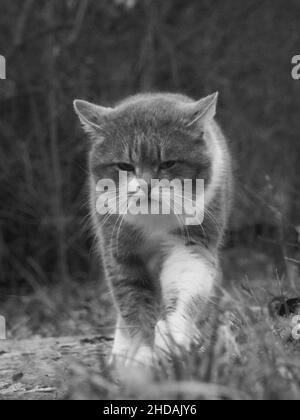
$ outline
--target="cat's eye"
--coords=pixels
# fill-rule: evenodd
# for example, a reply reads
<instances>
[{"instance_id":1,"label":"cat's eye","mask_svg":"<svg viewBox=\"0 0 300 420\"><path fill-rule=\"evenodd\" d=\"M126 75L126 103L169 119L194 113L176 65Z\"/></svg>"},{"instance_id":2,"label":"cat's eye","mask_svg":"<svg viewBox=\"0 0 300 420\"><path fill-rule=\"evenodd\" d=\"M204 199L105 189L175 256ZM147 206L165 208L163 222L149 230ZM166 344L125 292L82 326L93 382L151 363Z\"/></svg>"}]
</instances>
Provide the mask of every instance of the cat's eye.
<instances>
[{"instance_id":1,"label":"cat's eye","mask_svg":"<svg viewBox=\"0 0 300 420\"><path fill-rule=\"evenodd\" d=\"M118 163L117 165L119 169L120 170L126 172L135 172L135 169L133 165L126 163L120 162L122 163Z\"/></svg>"},{"instance_id":2,"label":"cat's eye","mask_svg":"<svg viewBox=\"0 0 300 420\"><path fill-rule=\"evenodd\" d=\"M167 162L163 162L160 166L161 171L162 170L166 170L170 169L175 166L177 162L175 161L165 161Z\"/></svg>"}]
</instances>

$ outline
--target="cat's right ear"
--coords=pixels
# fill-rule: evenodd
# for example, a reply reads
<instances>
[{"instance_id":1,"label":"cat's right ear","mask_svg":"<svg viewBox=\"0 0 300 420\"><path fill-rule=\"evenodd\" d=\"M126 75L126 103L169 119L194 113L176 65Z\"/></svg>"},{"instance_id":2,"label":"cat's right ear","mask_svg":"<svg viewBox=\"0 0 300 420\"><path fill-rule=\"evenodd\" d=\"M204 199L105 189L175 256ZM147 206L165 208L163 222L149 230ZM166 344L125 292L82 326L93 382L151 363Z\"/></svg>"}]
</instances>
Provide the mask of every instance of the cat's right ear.
<instances>
[{"instance_id":1,"label":"cat's right ear","mask_svg":"<svg viewBox=\"0 0 300 420\"><path fill-rule=\"evenodd\" d=\"M74 100L73 104L75 112L76 112L85 131L93 137L98 136L101 132L101 128L105 120L109 115L113 108L107 108L103 107L81 100Z\"/></svg>"},{"instance_id":2,"label":"cat's right ear","mask_svg":"<svg viewBox=\"0 0 300 420\"><path fill-rule=\"evenodd\" d=\"M185 112L187 123L187 127L193 128L191 127L201 128L205 127L205 125L210 123L216 115L216 111L219 93L217 92L204 98L197 102L185 105Z\"/></svg>"}]
</instances>

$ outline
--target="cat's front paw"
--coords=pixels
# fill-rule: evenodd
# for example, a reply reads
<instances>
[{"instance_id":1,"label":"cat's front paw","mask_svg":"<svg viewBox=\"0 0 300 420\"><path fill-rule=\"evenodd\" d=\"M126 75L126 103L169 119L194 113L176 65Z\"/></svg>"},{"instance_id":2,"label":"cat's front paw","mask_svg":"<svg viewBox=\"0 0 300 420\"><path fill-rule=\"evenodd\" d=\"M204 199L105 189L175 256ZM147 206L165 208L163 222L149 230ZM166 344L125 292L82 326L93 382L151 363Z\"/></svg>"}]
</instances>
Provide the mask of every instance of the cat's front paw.
<instances>
[{"instance_id":1,"label":"cat's front paw","mask_svg":"<svg viewBox=\"0 0 300 420\"><path fill-rule=\"evenodd\" d=\"M125 365L127 360L127 353L125 352L121 352L113 351L110 356L108 361L108 365L113 368L115 368L118 370L122 369Z\"/></svg>"},{"instance_id":2,"label":"cat's front paw","mask_svg":"<svg viewBox=\"0 0 300 420\"><path fill-rule=\"evenodd\" d=\"M172 354L176 354L183 350L189 352L193 344L200 340L200 333L195 325L192 323L187 327L180 322L175 319L168 319L166 320L162 320L157 323L155 331L155 348L161 353L168 355Z\"/></svg>"},{"instance_id":3,"label":"cat's front paw","mask_svg":"<svg viewBox=\"0 0 300 420\"><path fill-rule=\"evenodd\" d=\"M110 357L109 361L109 365L115 367L119 370L125 368L153 368L157 360L154 352L150 346L142 345L138 348L134 347L134 348L126 352L122 351L117 352L117 351L113 352Z\"/></svg>"},{"instance_id":4,"label":"cat's front paw","mask_svg":"<svg viewBox=\"0 0 300 420\"><path fill-rule=\"evenodd\" d=\"M116 371L116 376L120 382L123 384L135 394L139 393L144 390L149 383L153 381L156 372L155 367L157 366L156 357L152 349L153 348L143 345L129 355L127 354L125 362L123 358L118 358L117 364L115 365Z\"/></svg>"},{"instance_id":5,"label":"cat's front paw","mask_svg":"<svg viewBox=\"0 0 300 420\"><path fill-rule=\"evenodd\" d=\"M169 322L164 320L157 323L155 330L155 347L159 353L164 353L165 355L169 355L175 352L181 348L189 348L188 340L184 339L184 334L178 329L174 327L176 326L171 326Z\"/></svg>"},{"instance_id":6,"label":"cat's front paw","mask_svg":"<svg viewBox=\"0 0 300 420\"><path fill-rule=\"evenodd\" d=\"M142 345L136 350L136 351L127 355L127 359L125 365L130 367L143 368L153 368L156 362L156 357L153 350L150 346Z\"/></svg>"}]
</instances>

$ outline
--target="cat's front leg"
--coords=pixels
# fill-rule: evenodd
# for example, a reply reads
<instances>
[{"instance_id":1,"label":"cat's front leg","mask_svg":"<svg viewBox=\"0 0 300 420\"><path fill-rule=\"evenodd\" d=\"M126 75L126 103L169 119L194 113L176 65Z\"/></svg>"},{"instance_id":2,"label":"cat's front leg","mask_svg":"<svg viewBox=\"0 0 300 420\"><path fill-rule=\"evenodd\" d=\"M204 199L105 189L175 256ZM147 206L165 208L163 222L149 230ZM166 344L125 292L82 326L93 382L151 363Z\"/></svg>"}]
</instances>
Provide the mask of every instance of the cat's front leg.
<instances>
[{"instance_id":1,"label":"cat's front leg","mask_svg":"<svg viewBox=\"0 0 300 420\"><path fill-rule=\"evenodd\" d=\"M192 344L199 339L200 332L198 331L196 323L200 315L205 309L209 300L212 296L218 273L218 268L217 259L204 250L190 247L179 246L173 249L163 265L160 279L165 307L165 312L164 319L160 320L156 326L155 337L155 347L160 351L171 353L177 347L189 351Z\"/></svg>"},{"instance_id":2,"label":"cat's front leg","mask_svg":"<svg viewBox=\"0 0 300 420\"><path fill-rule=\"evenodd\" d=\"M132 345L132 340L127 330L127 328L121 316L122 315L118 315L115 330L113 346L111 356L109 360L109 364L113 365L114 364L125 364L127 360L128 354Z\"/></svg>"},{"instance_id":3,"label":"cat's front leg","mask_svg":"<svg viewBox=\"0 0 300 420\"><path fill-rule=\"evenodd\" d=\"M125 366L132 366L132 364L144 366L152 366L154 361L153 346L150 346L143 338L141 332L137 333L134 337L129 334L128 328L121 315L119 313L117 320L115 333L112 351L111 356L109 362L110 365L114 365L121 369Z\"/></svg>"},{"instance_id":4,"label":"cat's front leg","mask_svg":"<svg viewBox=\"0 0 300 420\"><path fill-rule=\"evenodd\" d=\"M132 259L122 262L115 260L106 267L108 278L111 285L115 302L119 313L112 355L114 360L118 359L118 364L130 365L134 364L148 366L154 363L153 354L154 330L158 315L158 298L156 289L148 276L145 267L137 260Z\"/></svg>"}]
</instances>

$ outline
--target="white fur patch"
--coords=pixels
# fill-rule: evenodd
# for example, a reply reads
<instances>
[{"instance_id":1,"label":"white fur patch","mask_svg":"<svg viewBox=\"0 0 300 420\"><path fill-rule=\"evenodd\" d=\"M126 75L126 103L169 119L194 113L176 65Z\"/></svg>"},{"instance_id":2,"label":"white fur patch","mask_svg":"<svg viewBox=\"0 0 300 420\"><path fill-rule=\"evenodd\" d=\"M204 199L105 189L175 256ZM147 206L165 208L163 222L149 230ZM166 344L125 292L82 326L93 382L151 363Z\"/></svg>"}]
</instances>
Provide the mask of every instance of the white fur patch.
<instances>
[{"instance_id":1,"label":"white fur patch","mask_svg":"<svg viewBox=\"0 0 300 420\"><path fill-rule=\"evenodd\" d=\"M112 351L112 354L110 360L111 364L115 363L118 369L123 366L132 366L136 365L147 366L152 366L154 362L154 357L153 350L147 345L143 343L142 335L137 334L134 338L130 336L125 324L119 316L117 323Z\"/></svg>"},{"instance_id":2,"label":"white fur patch","mask_svg":"<svg viewBox=\"0 0 300 420\"><path fill-rule=\"evenodd\" d=\"M203 256L192 253L188 248L178 244L172 249L171 253L164 263L161 275L161 284L164 297L166 298L175 291L183 298L188 299L196 295L204 299L208 299L210 296L214 285L216 270Z\"/></svg>"},{"instance_id":3,"label":"white fur patch","mask_svg":"<svg viewBox=\"0 0 300 420\"><path fill-rule=\"evenodd\" d=\"M123 363L125 363L127 356L131 346L132 346L132 342L129 336L128 332L124 323L119 317L118 321L117 322L115 334L113 347L112 350L112 359L115 358L123 359Z\"/></svg>"},{"instance_id":4,"label":"white fur patch","mask_svg":"<svg viewBox=\"0 0 300 420\"><path fill-rule=\"evenodd\" d=\"M212 177L209 186L206 187L205 198L205 206L208 206L214 197L217 189L221 184L225 169L224 154L220 141L220 139L223 135L219 127L215 124L210 124L207 128L207 139L206 139L212 161Z\"/></svg>"},{"instance_id":5,"label":"white fur patch","mask_svg":"<svg viewBox=\"0 0 300 420\"><path fill-rule=\"evenodd\" d=\"M198 315L203 309L200 301L207 302L211 296L216 278L217 269L203 256L193 254L188 248L178 245L172 251L170 255L164 263L160 279L164 301L167 304L175 299L176 306L172 312L168 315L166 320L158 323L155 336L155 346L167 352L174 347L172 343L189 350L192 343L196 341L199 335L195 323Z\"/></svg>"}]
</instances>

